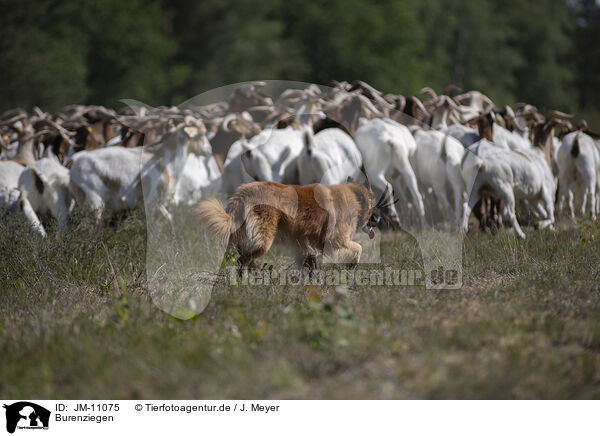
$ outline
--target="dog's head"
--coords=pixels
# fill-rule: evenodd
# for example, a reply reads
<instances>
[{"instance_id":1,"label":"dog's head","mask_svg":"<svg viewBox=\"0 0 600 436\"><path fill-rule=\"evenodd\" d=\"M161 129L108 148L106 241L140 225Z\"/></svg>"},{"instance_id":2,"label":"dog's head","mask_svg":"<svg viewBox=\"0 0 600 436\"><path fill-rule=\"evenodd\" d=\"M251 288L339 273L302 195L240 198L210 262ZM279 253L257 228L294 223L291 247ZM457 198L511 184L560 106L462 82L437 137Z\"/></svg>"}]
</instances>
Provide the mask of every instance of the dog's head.
<instances>
[{"instance_id":1,"label":"dog's head","mask_svg":"<svg viewBox=\"0 0 600 436\"><path fill-rule=\"evenodd\" d=\"M369 235L370 239L375 238L375 233L374 229L381 225L387 228L392 228L396 224L393 217L390 213L393 208L392 207L398 200L394 200L391 188L387 187L375 203L375 197L369 181L367 177L363 175L364 179L362 184L358 185L364 190L366 190L367 194L363 194L369 201L358 201L365 204L365 214L361 215L361 224L360 229ZM348 182L353 183L357 183L349 177Z\"/></svg>"},{"instance_id":2,"label":"dog's head","mask_svg":"<svg viewBox=\"0 0 600 436\"><path fill-rule=\"evenodd\" d=\"M362 229L362 230L369 235L370 239L373 239L375 235L374 228L378 227L382 222L388 227L391 225L390 210L393 204L397 202L393 197L391 189L387 186L378 201L372 205L369 218L366 224ZM369 191L372 199L374 195L369 187Z\"/></svg>"},{"instance_id":3,"label":"dog's head","mask_svg":"<svg viewBox=\"0 0 600 436\"><path fill-rule=\"evenodd\" d=\"M348 181L358 203L358 211L357 230L360 229L369 235L372 240L375 236L375 228L380 220L381 213L374 201L374 195L367 181L363 184L358 184L349 177Z\"/></svg>"}]
</instances>

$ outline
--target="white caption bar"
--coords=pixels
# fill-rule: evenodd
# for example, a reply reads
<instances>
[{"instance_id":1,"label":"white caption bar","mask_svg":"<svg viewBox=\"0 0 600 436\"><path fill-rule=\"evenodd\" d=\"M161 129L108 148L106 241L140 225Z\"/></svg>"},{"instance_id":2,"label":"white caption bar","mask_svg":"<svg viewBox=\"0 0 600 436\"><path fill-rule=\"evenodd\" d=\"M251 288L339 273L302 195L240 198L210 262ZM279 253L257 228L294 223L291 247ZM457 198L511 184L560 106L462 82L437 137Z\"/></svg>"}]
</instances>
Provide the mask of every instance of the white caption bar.
<instances>
[{"instance_id":1,"label":"white caption bar","mask_svg":"<svg viewBox=\"0 0 600 436\"><path fill-rule=\"evenodd\" d=\"M410 434L478 435L535 434L555 435L596 433L598 403L594 401L332 401L205 401L201 400L185 401L90 401L0 400L5 407L0 420L0 434L12 433L20 436L41 435L31 430L46 428L42 435L75 435L140 434L174 434L193 431L208 434L244 434L277 435L336 434L353 435L401 433Z\"/></svg>"}]
</instances>

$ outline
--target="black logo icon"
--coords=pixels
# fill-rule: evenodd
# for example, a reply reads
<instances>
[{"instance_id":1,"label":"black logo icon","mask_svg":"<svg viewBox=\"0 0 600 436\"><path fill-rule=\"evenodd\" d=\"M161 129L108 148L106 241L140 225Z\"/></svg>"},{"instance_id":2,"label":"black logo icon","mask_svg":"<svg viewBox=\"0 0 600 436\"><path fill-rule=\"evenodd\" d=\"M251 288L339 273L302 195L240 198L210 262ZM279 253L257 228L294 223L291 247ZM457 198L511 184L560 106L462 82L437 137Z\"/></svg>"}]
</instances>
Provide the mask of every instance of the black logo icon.
<instances>
[{"instance_id":1,"label":"black logo icon","mask_svg":"<svg viewBox=\"0 0 600 436\"><path fill-rule=\"evenodd\" d=\"M14 403L11 405L2 405L6 410L6 428L9 433L13 433L17 427L20 429L48 429L50 414L51 412L43 407L31 402L22 401Z\"/></svg>"}]
</instances>

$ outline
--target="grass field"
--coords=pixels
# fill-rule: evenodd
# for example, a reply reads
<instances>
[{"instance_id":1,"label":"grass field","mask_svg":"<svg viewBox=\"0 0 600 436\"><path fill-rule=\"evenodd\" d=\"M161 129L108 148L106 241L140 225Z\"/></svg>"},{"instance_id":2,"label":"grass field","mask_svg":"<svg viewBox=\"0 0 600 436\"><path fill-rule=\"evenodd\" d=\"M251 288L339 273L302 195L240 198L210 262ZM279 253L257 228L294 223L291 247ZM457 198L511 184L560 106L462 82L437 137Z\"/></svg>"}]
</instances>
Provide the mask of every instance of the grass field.
<instances>
[{"instance_id":1,"label":"grass field","mask_svg":"<svg viewBox=\"0 0 600 436\"><path fill-rule=\"evenodd\" d=\"M184 322L157 309L149 299L146 275L146 227L139 214L95 227L81 215L61 239L51 227L48 239L42 241L13 219L0 223L0 398L17 398L311 398L600 398L600 223L564 224L557 232L529 231L525 242L504 231L494 236L472 231L464 241L464 287L459 290L430 291L422 287L355 287L343 290L333 287L217 286L204 313ZM383 264L420 267L419 251L409 236L387 236L382 246ZM265 261L279 262L276 253Z\"/></svg>"}]
</instances>

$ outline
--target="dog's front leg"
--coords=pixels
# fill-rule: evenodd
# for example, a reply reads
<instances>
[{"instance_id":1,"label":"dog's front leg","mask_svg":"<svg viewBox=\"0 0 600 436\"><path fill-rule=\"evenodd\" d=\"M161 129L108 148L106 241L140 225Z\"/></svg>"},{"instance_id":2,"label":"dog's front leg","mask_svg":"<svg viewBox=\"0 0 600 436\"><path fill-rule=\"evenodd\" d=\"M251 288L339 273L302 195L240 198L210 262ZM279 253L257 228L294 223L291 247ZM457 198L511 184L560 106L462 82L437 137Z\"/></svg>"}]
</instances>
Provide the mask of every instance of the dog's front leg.
<instances>
[{"instance_id":1,"label":"dog's front leg","mask_svg":"<svg viewBox=\"0 0 600 436\"><path fill-rule=\"evenodd\" d=\"M317 257L315 254L308 253L303 251L298 251L294 256L296 265L302 272L303 277L307 277L311 280L314 276L315 271L318 268Z\"/></svg>"},{"instance_id":2,"label":"dog's front leg","mask_svg":"<svg viewBox=\"0 0 600 436\"><path fill-rule=\"evenodd\" d=\"M355 267L359 261L362 253L362 247L357 243L351 240L347 240L344 244L337 248L337 261L341 263L346 263L349 268Z\"/></svg>"},{"instance_id":3,"label":"dog's front leg","mask_svg":"<svg viewBox=\"0 0 600 436\"><path fill-rule=\"evenodd\" d=\"M318 267L317 256L313 253L309 253L302 250L294 253L294 258L296 262L296 267L302 270L303 274L309 274L311 278L313 273Z\"/></svg>"},{"instance_id":4,"label":"dog's front leg","mask_svg":"<svg viewBox=\"0 0 600 436\"><path fill-rule=\"evenodd\" d=\"M316 269L317 269L317 259L315 255L309 254L305 254L307 255L303 256L302 263L302 268L305 268L310 272Z\"/></svg>"}]
</instances>

